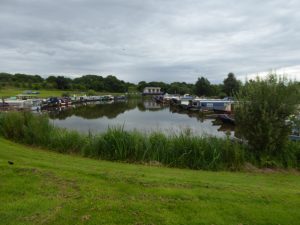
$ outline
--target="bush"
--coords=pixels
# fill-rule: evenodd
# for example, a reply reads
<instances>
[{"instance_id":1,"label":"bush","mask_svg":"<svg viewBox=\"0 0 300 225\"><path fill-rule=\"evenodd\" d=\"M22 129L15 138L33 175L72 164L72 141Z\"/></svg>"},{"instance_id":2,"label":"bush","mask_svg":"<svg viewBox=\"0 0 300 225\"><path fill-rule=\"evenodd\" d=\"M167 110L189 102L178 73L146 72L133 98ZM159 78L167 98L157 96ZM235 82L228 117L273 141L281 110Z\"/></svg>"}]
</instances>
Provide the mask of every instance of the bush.
<instances>
[{"instance_id":1,"label":"bush","mask_svg":"<svg viewBox=\"0 0 300 225\"><path fill-rule=\"evenodd\" d=\"M95 96L96 94L96 92L95 91L90 89L90 90L87 91L87 96Z\"/></svg>"},{"instance_id":2,"label":"bush","mask_svg":"<svg viewBox=\"0 0 300 225\"><path fill-rule=\"evenodd\" d=\"M288 140L288 136L291 131L291 127L287 125L286 121L291 114L295 113L296 107L299 102L299 89L294 83L290 82L283 78L279 78L275 75L270 75L265 79L261 79L257 78L253 81L247 82L240 92L236 97L237 99L237 104L235 107L235 114L237 129L241 136L247 140L251 150L255 153L257 159L267 158L269 162L271 157L280 157L285 151Z\"/></svg>"},{"instance_id":3,"label":"bush","mask_svg":"<svg viewBox=\"0 0 300 225\"><path fill-rule=\"evenodd\" d=\"M63 92L62 95L62 97L70 97L70 93L68 92Z\"/></svg>"}]
</instances>

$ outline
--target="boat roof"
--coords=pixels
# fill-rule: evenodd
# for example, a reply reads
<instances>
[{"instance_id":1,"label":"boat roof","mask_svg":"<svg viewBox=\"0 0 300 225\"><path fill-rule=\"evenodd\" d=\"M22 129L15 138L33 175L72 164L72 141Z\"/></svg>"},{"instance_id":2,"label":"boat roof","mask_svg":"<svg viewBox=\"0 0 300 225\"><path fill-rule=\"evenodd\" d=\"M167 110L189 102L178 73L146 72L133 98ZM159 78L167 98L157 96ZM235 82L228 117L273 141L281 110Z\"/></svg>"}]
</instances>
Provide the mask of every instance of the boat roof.
<instances>
[{"instance_id":1,"label":"boat roof","mask_svg":"<svg viewBox=\"0 0 300 225\"><path fill-rule=\"evenodd\" d=\"M218 102L231 103L235 101L230 100L216 99L194 99L194 101L207 102Z\"/></svg>"}]
</instances>

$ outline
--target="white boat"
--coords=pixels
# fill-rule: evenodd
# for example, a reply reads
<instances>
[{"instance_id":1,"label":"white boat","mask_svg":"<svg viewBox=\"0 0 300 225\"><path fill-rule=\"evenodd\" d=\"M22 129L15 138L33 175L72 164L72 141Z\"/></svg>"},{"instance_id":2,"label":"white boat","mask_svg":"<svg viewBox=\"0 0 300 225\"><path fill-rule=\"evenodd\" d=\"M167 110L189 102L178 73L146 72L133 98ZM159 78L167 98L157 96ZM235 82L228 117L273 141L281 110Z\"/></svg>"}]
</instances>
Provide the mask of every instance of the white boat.
<instances>
[{"instance_id":1,"label":"white boat","mask_svg":"<svg viewBox=\"0 0 300 225\"><path fill-rule=\"evenodd\" d=\"M234 102L232 100L224 99L205 99L197 98L191 101L191 108L202 110L213 110L217 112L223 112L221 113L231 112L232 108L231 107Z\"/></svg>"},{"instance_id":2,"label":"white boat","mask_svg":"<svg viewBox=\"0 0 300 225\"><path fill-rule=\"evenodd\" d=\"M193 102L194 97L188 94L184 94L186 95L181 96L179 102L180 100L180 107L185 108L183 109L188 109L190 107L192 100Z\"/></svg>"},{"instance_id":3,"label":"white boat","mask_svg":"<svg viewBox=\"0 0 300 225\"><path fill-rule=\"evenodd\" d=\"M163 97L163 101L168 102L172 100L180 100L180 95L178 95L174 94L174 95L166 93Z\"/></svg>"},{"instance_id":4,"label":"white boat","mask_svg":"<svg viewBox=\"0 0 300 225\"><path fill-rule=\"evenodd\" d=\"M4 102L8 104L10 108L11 107L19 109L27 108L31 108L33 104L31 100L25 100L9 99L5 99Z\"/></svg>"}]
</instances>

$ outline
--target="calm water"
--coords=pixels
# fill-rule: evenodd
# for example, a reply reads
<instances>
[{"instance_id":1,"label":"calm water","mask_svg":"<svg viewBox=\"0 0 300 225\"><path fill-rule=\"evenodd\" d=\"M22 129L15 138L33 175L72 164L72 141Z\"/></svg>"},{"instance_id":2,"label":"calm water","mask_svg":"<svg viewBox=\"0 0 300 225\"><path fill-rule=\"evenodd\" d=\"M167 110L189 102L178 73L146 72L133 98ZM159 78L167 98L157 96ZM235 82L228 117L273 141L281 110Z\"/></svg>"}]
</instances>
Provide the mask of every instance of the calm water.
<instances>
[{"instance_id":1,"label":"calm water","mask_svg":"<svg viewBox=\"0 0 300 225\"><path fill-rule=\"evenodd\" d=\"M226 131L231 130L231 134L233 134L232 127L226 127L218 125L213 125L216 119L209 119L201 117L199 113L189 113L186 111L181 111L175 107L163 106L151 100L131 100L126 102L101 103L82 105L50 112L49 115L54 125L65 128L77 130L81 132L89 132L98 133L106 131L108 127L123 126L125 130L131 130L136 129L140 131L147 132L155 131L159 130L168 133L173 132L177 133L184 130L189 129L196 135L203 135L226 136Z\"/></svg>"}]
</instances>

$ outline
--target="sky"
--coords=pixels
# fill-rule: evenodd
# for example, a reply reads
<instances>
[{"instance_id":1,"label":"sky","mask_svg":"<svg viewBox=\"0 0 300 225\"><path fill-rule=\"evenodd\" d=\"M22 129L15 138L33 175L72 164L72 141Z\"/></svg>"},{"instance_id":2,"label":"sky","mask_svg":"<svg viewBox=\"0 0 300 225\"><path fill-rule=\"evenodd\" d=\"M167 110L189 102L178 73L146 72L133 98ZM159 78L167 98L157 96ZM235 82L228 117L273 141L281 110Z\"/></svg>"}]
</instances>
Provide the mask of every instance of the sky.
<instances>
[{"instance_id":1,"label":"sky","mask_svg":"<svg viewBox=\"0 0 300 225\"><path fill-rule=\"evenodd\" d=\"M62 75L74 78L86 74L95 74L105 76L111 74L123 80L136 83L140 81L161 81L170 83L176 81L194 83L198 77L204 76L212 83L220 83L226 78L228 73L233 72L239 80L249 79L257 75L263 76L272 71L283 74L292 79L300 80L300 0L246 0L242 1L234 0L139 0L0 0L0 72L38 74L44 77L51 75Z\"/></svg>"}]
</instances>

